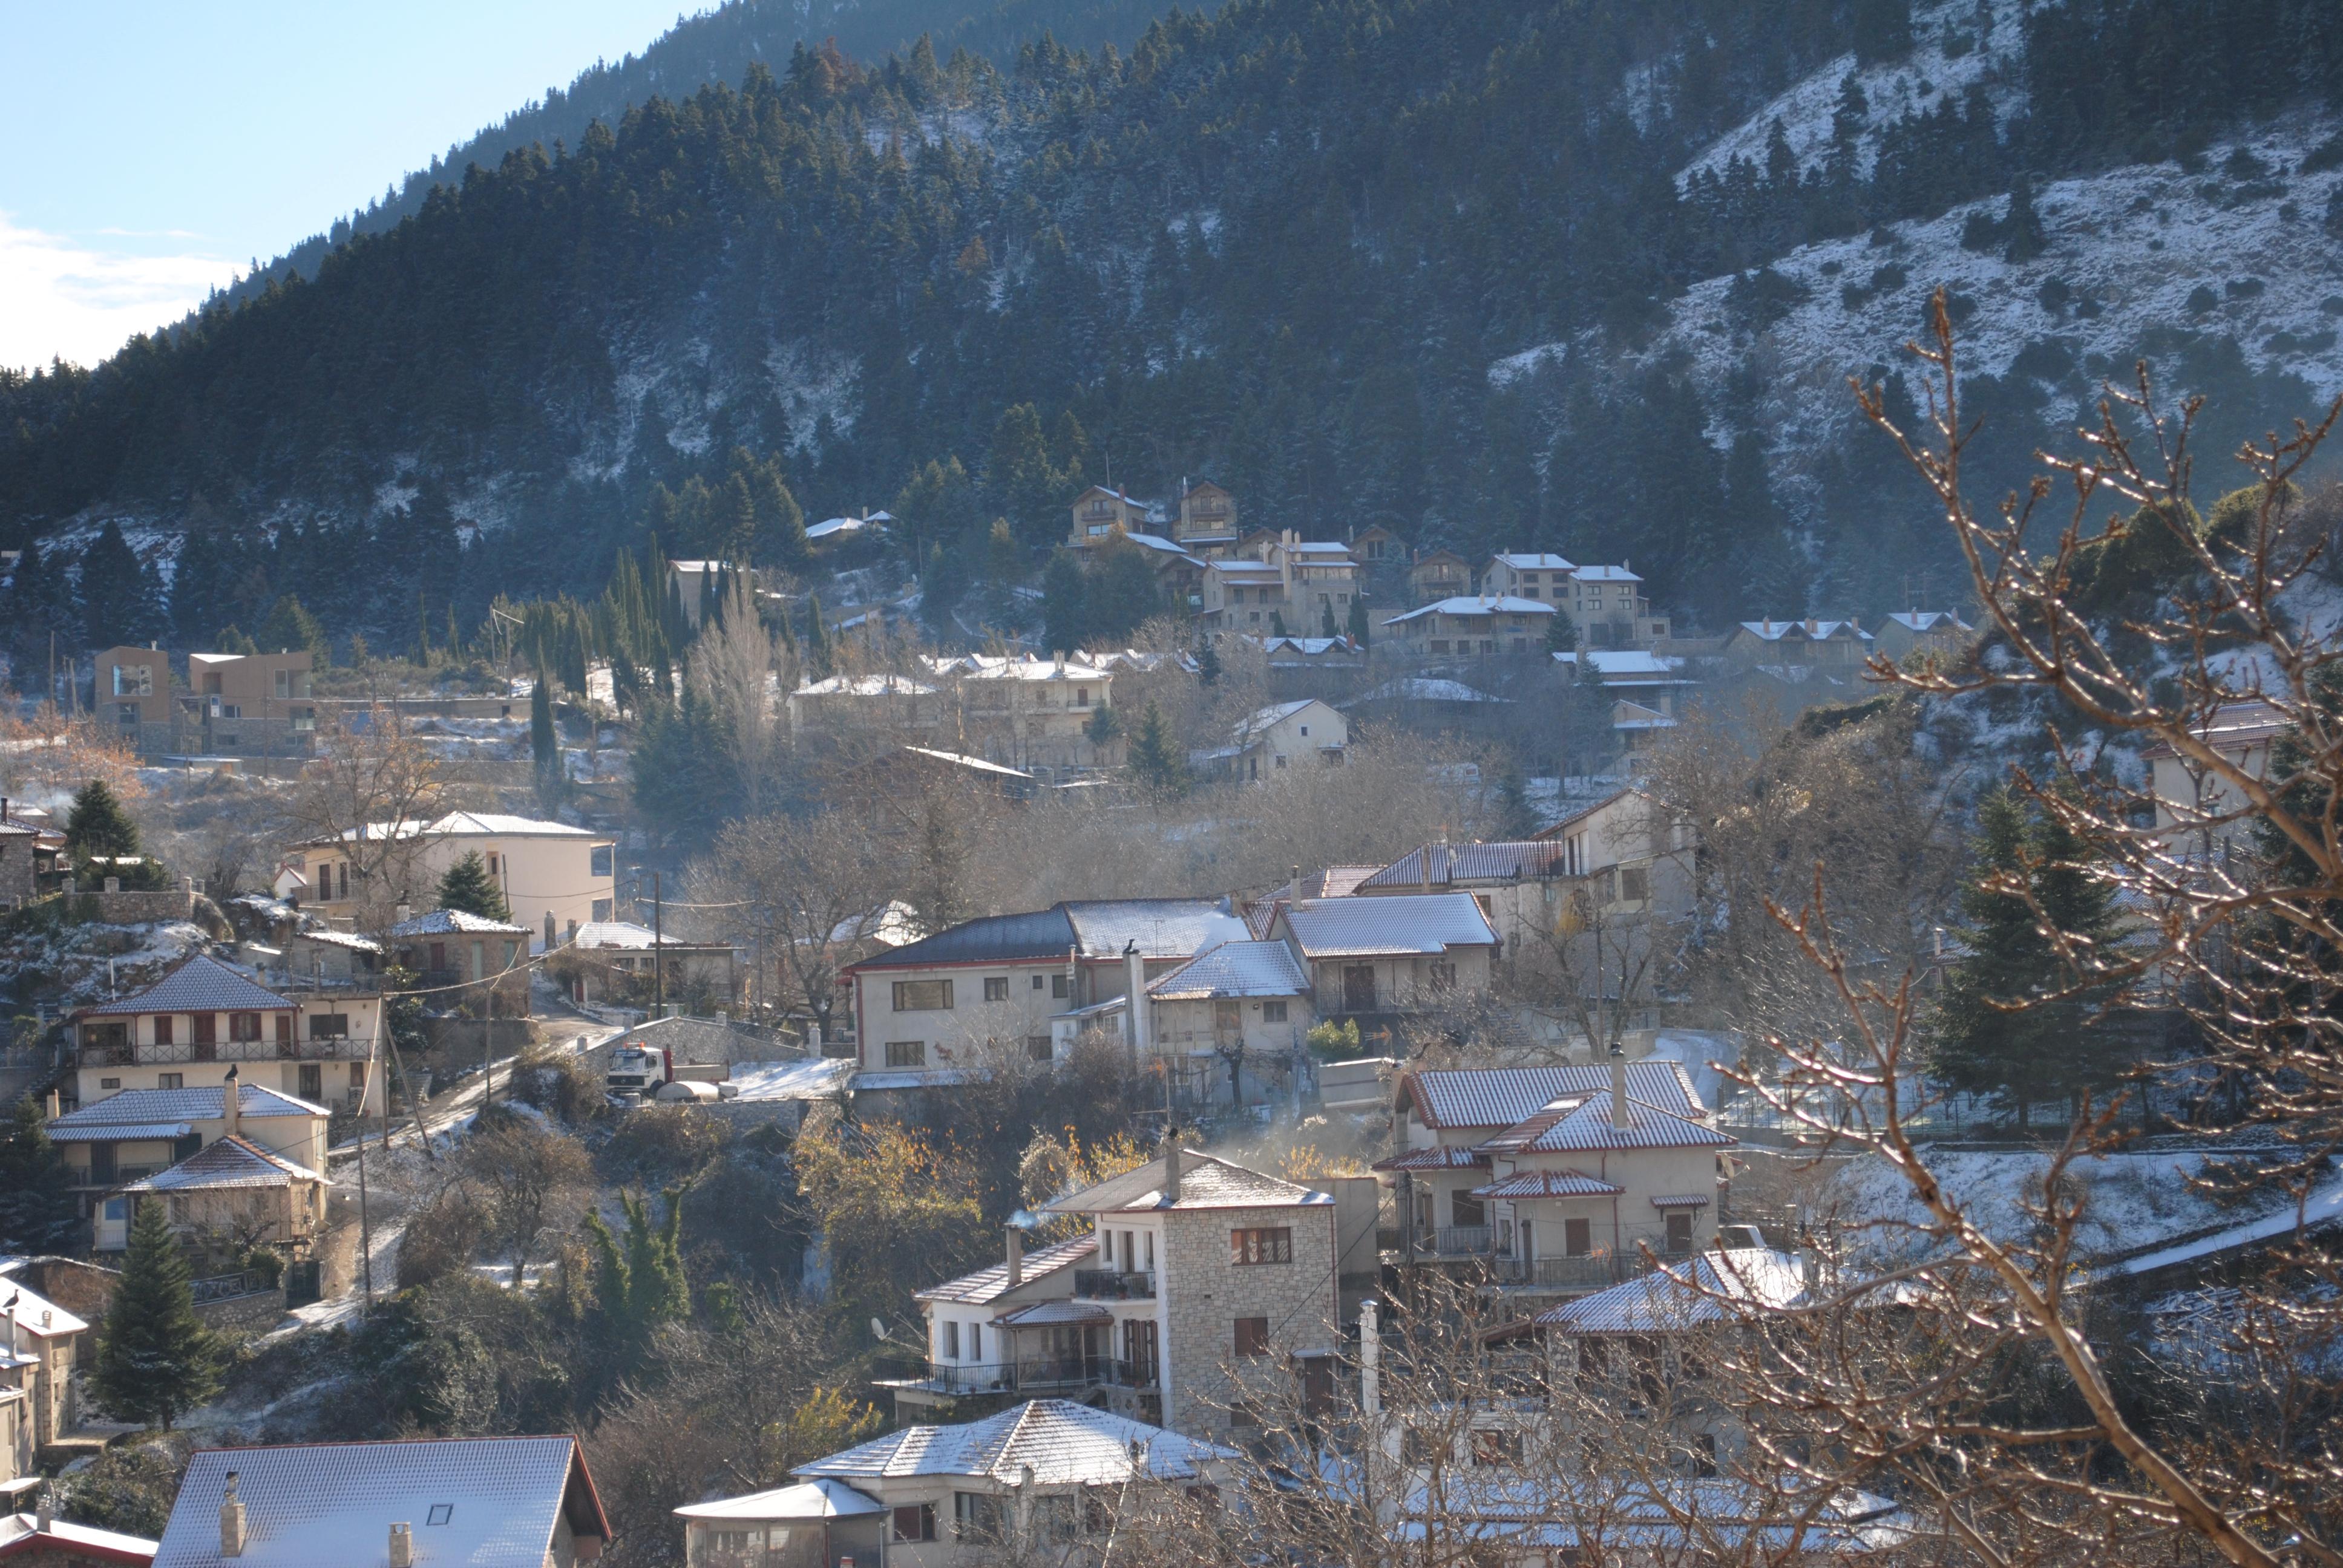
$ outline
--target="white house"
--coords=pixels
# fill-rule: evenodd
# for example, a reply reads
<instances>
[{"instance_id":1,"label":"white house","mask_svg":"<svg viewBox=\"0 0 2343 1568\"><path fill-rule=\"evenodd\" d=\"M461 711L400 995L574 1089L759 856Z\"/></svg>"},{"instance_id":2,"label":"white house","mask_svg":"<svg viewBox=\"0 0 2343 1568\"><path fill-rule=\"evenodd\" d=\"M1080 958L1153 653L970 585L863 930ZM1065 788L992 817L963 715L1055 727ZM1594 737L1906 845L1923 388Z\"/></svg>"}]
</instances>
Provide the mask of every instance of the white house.
<instances>
[{"instance_id":1,"label":"white house","mask_svg":"<svg viewBox=\"0 0 2343 1568\"><path fill-rule=\"evenodd\" d=\"M1294 767L1340 765L1348 745L1347 719L1322 700L1307 699L1272 705L1249 714L1232 728L1226 746L1192 757L1192 763L1247 782L1260 782Z\"/></svg>"}]
</instances>

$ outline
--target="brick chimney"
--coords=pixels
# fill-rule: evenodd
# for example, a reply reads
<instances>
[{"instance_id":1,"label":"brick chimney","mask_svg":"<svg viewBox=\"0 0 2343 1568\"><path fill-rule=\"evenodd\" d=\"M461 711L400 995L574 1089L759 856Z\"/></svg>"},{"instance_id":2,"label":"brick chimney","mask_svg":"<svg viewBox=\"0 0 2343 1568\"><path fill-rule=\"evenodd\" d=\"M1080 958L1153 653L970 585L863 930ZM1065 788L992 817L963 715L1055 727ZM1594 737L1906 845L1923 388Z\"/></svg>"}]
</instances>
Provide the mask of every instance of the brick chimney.
<instances>
[{"instance_id":1,"label":"brick chimney","mask_svg":"<svg viewBox=\"0 0 2343 1568\"><path fill-rule=\"evenodd\" d=\"M241 1557L246 1543L246 1512L238 1492L238 1473L231 1470L226 1475L223 1500L219 1509L220 1555L224 1557Z\"/></svg>"}]
</instances>

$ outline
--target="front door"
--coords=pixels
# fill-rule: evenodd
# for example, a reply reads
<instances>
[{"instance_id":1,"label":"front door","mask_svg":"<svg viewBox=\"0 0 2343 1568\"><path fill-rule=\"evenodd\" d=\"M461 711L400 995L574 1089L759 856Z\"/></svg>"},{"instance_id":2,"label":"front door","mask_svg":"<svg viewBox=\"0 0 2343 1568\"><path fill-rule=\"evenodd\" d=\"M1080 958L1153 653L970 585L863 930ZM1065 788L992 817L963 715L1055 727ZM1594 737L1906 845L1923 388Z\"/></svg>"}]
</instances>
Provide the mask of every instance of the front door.
<instances>
[{"instance_id":1,"label":"front door","mask_svg":"<svg viewBox=\"0 0 2343 1568\"><path fill-rule=\"evenodd\" d=\"M1375 1009L1375 972L1373 964L1345 966L1342 972L1343 1011L1350 1013L1373 1012Z\"/></svg>"},{"instance_id":2,"label":"front door","mask_svg":"<svg viewBox=\"0 0 2343 1568\"><path fill-rule=\"evenodd\" d=\"M1152 1385L1157 1382L1159 1326L1153 1320L1131 1319L1124 1322L1124 1356L1131 1385L1141 1387Z\"/></svg>"},{"instance_id":3,"label":"front door","mask_svg":"<svg viewBox=\"0 0 2343 1568\"><path fill-rule=\"evenodd\" d=\"M323 1102L324 1097L322 1063L305 1063L298 1066L299 1084L297 1092L300 1098L315 1102Z\"/></svg>"}]
</instances>

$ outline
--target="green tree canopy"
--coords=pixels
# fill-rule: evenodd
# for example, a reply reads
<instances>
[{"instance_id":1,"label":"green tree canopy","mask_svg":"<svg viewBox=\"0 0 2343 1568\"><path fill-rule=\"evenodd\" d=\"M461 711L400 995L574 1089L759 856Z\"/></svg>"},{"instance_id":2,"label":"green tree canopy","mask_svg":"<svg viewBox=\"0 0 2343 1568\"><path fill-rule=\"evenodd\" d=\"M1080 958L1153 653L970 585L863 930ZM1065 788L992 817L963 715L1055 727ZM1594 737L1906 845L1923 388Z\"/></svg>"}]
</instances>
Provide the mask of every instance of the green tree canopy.
<instances>
[{"instance_id":1,"label":"green tree canopy","mask_svg":"<svg viewBox=\"0 0 2343 1568\"><path fill-rule=\"evenodd\" d=\"M589 1211L583 1220L595 1265L595 1300L607 1330L621 1348L640 1348L661 1324L683 1319L689 1312L689 1294L678 1245L682 1216L680 1188L664 1190L665 1218L654 1225L648 1196L636 1191L621 1191L620 1198L627 1223L623 1244L598 1215Z\"/></svg>"},{"instance_id":2,"label":"green tree canopy","mask_svg":"<svg viewBox=\"0 0 2343 1568\"><path fill-rule=\"evenodd\" d=\"M509 922L511 916L508 902L478 850L468 851L442 876L436 893L439 909L458 910L485 919Z\"/></svg>"},{"instance_id":3,"label":"green tree canopy","mask_svg":"<svg viewBox=\"0 0 2343 1568\"><path fill-rule=\"evenodd\" d=\"M20 1097L5 1122L0 1122L0 1251L37 1254L70 1251L80 1229L68 1170L47 1134L42 1105L33 1095Z\"/></svg>"},{"instance_id":4,"label":"green tree canopy","mask_svg":"<svg viewBox=\"0 0 2343 1568\"><path fill-rule=\"evenodd\" d=\"M1146 704L1132 733L1128 754L1131 773L1148 791L1158 796L1172 797L1186 793L1192 782L1185 758L1158 704L1151 699Z\"/></svg>"},{"instance_id":5,"label":"green tree canopy","mask_svg":"<svg viewBox=\"0 0 2343 1568\"><path fill-rule=\"evenodd\" d=\"M321 623L290 594L278 598L255 639L263 651L275 653L306 649L312 654L314 668L323 669L330 666L330 642Z\"/></svg>"},{"instance_id":6,"label":"green tree canopy","mask_svg":"<svg viewBox=\"0 0 2343 1568\"><path fill-rule=\"evenodd\" d=\"M122 1275L101 1327L89 1384L100 1405L120 1419L156 1423L168 1431L176 1419L212 1397L219 1390L224 1354L217 1338L195 1313L189 1263L169 1228L164 1201L152 1196L137 1201Z\"/></svg>"}]
</instances>

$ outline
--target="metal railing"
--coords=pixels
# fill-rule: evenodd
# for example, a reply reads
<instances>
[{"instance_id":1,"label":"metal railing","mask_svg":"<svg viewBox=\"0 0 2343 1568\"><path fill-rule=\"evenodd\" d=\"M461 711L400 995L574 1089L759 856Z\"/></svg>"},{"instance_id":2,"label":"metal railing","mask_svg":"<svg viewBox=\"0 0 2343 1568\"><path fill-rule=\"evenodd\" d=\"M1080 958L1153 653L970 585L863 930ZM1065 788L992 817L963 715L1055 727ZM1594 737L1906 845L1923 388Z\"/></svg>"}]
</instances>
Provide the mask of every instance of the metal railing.
<instances>
[{"instance_id":1,"label":"metal railing","mask_svg":"<svg viewBox=\"0 0 2343 1568\"><path fill-rule=\"evenodd\" d=\"M1447 1226L1436 1228L1434 1231L1435 1251L1441 1255L1469 1256L1489 1255L1496 1251L1494 1227L1484 1224L1473 1226Z\"/></svg>"},{"instance_id":2,"label":"metal railing","mask_svg":"<svg viewBox=\"0 0 2343 1568\"><path fill-rule=\"evenodd\" d=\"M902 1369L905 1375L889 1381L911 1384L931 1392L951 1396L1034 1392L1098 1386L1145 1389L1155 1386L1155 1369L1150 1365L1094 1355L1038 1356L1004 1363L973 1363L934 1362L912 1363Z\"/></svg>"},{"instance_id":3,"label":"metal railing","mask_svg":"<svg viewBox=\"0 0 2343 1568\"><path fill-rule=\"evenodd\" d=\"M1073 1295L1078 1299L1139 1300L1153 1299L1156 1294L1156 1278L1152 1272L1125 1272L1109 1270L1076 1270L1073 1278Z\"/></svg>"},{"instance_id":4,"label":"metal railing","mask_svg":"<svg viewBox=\"0 0 2343 1568\"><path fill-rule=\"evenodd\" d=\"M273 1288L263 1283L259 1275L251 1270L239 1272L193 1280L191 1286L194 1303L202 1304L266 1292Z\"/></svg>"},{"instance_id":5,"label":"metal railing","mask_svg":"<svg viewBox=\"0 0 2343 1568\"><path fill-rule=\"evenodd\" d=\"M371 1042L357 1035L292 1040L266 1040L132 1045L86 1044L77 1047L77 1066L87 1067L285 1060L366 1060Z\"/></svg>"}]
</instances>

